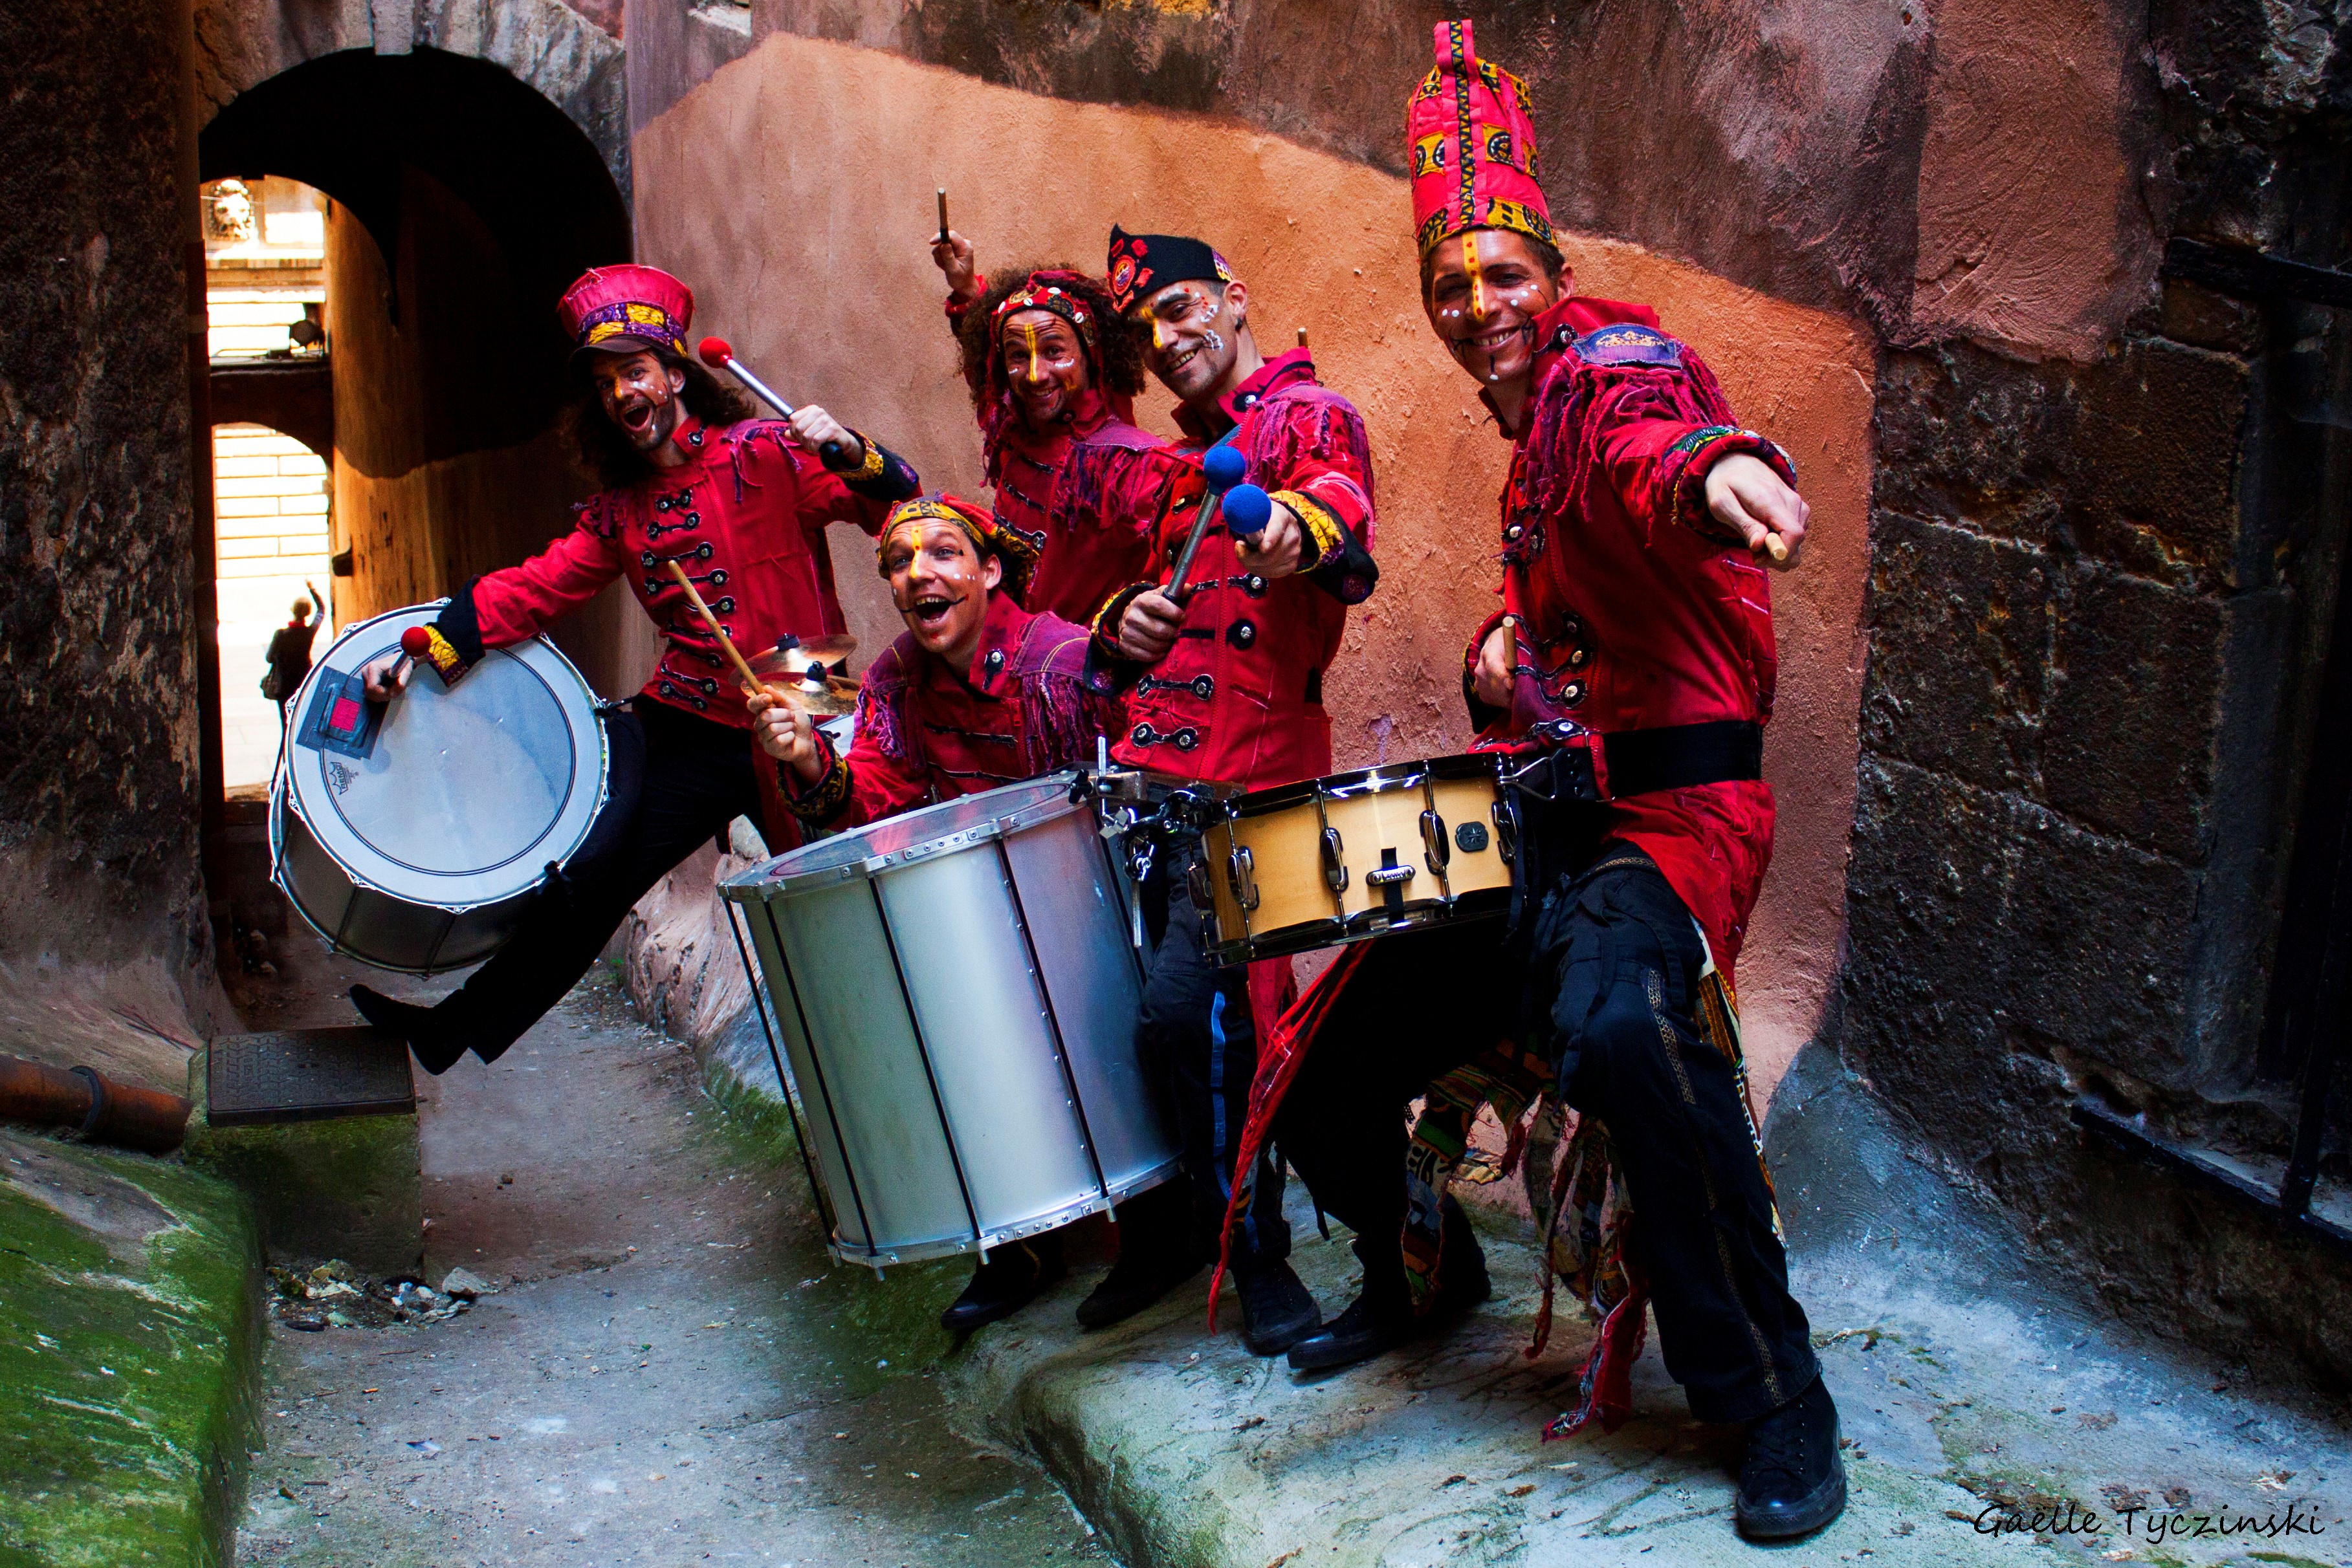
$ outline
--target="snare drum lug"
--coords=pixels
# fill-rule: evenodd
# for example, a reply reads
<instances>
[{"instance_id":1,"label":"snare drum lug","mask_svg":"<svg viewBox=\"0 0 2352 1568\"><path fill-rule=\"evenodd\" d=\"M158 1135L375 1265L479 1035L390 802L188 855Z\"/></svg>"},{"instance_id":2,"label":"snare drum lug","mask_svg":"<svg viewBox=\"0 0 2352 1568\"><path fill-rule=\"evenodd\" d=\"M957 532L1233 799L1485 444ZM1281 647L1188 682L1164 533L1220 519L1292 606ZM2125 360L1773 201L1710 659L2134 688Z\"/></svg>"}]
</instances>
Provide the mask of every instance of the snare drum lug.
<instances>
[{"instance_id":1,"label":"snare drum lug","mask_svg":"<svg viewBox=\"0 0 2352 1568\"><path fill-rule=\"evenodd\" d=\"M1260 897L1254 877L1254 856L1249 847L1244 844L1234 849L1228 857L1228 874L1229 885L1237 904L1243 911L1254 911L1259 906Z\"/></svg>"},{"instance_id":2,"label":"snare drum lug","mask_svg":"<svg viewBox=\"0 0 2352 1568\"><path fill-rule=\"evenodd\" d=\"M1517 811L1507 800L1496 800L1489 810L1495 825L1497 852L1505 865L1515 865L1517 849L1518 829Z\"/></svg>"},{"instance_id":3,"label":"snare drum lug","mask_svg":"<svg viewBox=\"0 0 2352 1568\"><path fill-rule=\"evenodd\" d=\"M1445 876L1450 860L1450 843L1444 821L1433 810L1424 810L1420 815L1419 823L1424 847L1425 859L1431 872L1442 877Z\"/></svg>"},{"instance_id":4,"label":"snare drum lug","mask_svg":"<svg viewBox=\"0 0 2352 1568\"><path fill-rule=\"evenodd\" d=\"M1349 884L1350 873L1344 862L1342 838L1338 830L1326 826L1319 836L1325 879L1329 889L1336 894L1344 892Z\"/></svg>"}]
</instances>

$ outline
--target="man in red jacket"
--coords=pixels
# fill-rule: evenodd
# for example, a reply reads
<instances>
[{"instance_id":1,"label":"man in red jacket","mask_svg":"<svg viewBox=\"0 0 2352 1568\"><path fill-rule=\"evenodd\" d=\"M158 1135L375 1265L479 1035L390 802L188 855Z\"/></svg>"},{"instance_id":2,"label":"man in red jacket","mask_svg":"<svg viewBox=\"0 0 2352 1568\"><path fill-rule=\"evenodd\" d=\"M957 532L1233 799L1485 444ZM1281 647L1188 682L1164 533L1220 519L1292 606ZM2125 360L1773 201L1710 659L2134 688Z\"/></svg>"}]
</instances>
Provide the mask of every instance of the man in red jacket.
<instances>
[{"instance_id":1,"label":"man in red jacket","mask_svg":"<svg viewBox=\"0 0 2352 1568\"><path fill-rule=\"evenodd\" d=\"M1161 501L1174 469L1162 456L1165 443L1132 423L1132 397L1142 386L1142 331L1118 312L1103 282L1069 267L1016 268L992 284L977 273L971 242L951 230L932 246L933 257L950 282L946 312L954 329L981 430L996 521L1020 533L1042 556L1023 600L1026 608L1087 625L1112 593L1145 574Z\"/></svg>"},{"instance_id":2,"label":"man in red jacket","mask_svg":"<svg viewBox=\"0 0 2352 1568\"><path fill-rule=\"evenodd\" d=\"M594 389L573 416L582 457L610 487L578 506L576 526L529 561L476 579L455 593L432 625L429 660L441 682L454 685L488 650L523 642L621 578L661 631L666 644L655 674L611 727L612 799L566 878L548 887L505 946L456 992L427 1009L354 986L352 999L370 1022L405 1040L429 1071L442 1072L469 1048L491 1061L577 981L635 901L690 852L760 805L745 699L723 653L666 566L679 562L734 642L756 652L789 633L811 637L845 629L824 534L835 521L877 531L890 506L920 487L910 465L814 406L802 406L790 423L761 419L686 353L693 296L680 281L654 267L625 266L590 271L564 296L560 313L575 343L574 368ZM370 695L387 698L390 658L369 669Z\"/></svg>"},{"instance_id":3,"label":"man in red jacket","mask_svg":"<svg viewBox=\"0 0 2352 1568\"><path fill-rule=\"evenodd\" d=\"M1750 1435L1735 1516L1746 1534L1780 1539L1820 1529L1844 1506L1836 1416L1788 1282L1780 1228L1740 1067L1732 976L1772 843L1773 800L1759 766L1777 674L1767 569L1795 566L1807 517L1785 453L1737 422L1710 371L1643 307L1574 297L1544 211L1524 86L1475 54L1469 22L1437 26L1437 63L1408 109L1427 316L1515 447L1501 510L1502 607L1470 643L1464 685L1483 743L1509 749L1518 777L1520 913L1507 941L1496 923L1443 927L1360 946L1339 969L1276 1134L1321 1204L1357 1230L1365 1291L1329 1329L1293 1348L1293 1364L1316 1369L1357 1361L1444 1322L1486 1294L1484 1261L1444 1186L1461 1154L1460 1126L1404 1140L1400 1108L1426 1089L1433 1109L1488 1098L1517 1107L1548 1086L1580 1114L1577 1146L1562 1152L1567 1254L1595 1252L1612 1169L1633 1199L1606 1267L1581 1256L1570 1271L1606 1314L1577 1409L1555 1427L1622 1419L1645 1300L1654 1306L1665 1361L1700 1420L1745 1423Z\"/></svg>"},{"instance_id":4,"label":"man in red jacket","mask_svg":"<svg viewBox=\"0 0 2352 1568\"><path fill-rule=\"evenodd\" d=\"M1024 537L979 507L942 496L905 502L894 510L880 537L877 562L908 629L867 670L858 692L853 744L845 758L803 714L761 696L751 699L755 737L778 764L787 810L814 826L848 827L1092 761L1097 740L1119 727L1119 705L1085 684L1087 632L1049 612L1030 614L1020 602L1038 558ZM950 1332L969 1332L1014 1312L1065 1273L1063 1238L1057 1229L996 1248L940 1321Z\"/></svg>"},{"instance_id":5,"label":"man in red jacket","mask_svg":"<svg viewBox=\"0 0 2352 1568\"><path fill-rule=\"evenodd\" d=\"M1330 771L1329 720L1322 706L1322 677L1339 646L1348 607L1372 592L1373 480L1363 423L1349 401L1319 385L1304 349L1265 360L1249 328L1249 292L1221 256L1198 239L1112 230L1108 270L1114 304L1151 333L1145 362L1178 398L1185 467L1161 514L1149 575L1113 597L1095 621L1098 672L1129 694L1127 727L1112 755L1129 767L1252 788L1288 783ZM1234 1156L1256 1059L1259 1018L1274 1018L1289 980L1286 960L1223 972L1209 962L1184 877L1161 856L1141 887L1150 953L1138 1038L1169 1082L1184 1146L1186 1179L1122 1210L1120 1257L1079 1312L1089 1327L1126 1318L1192 1275L1213 1252L1234 1178ZM1278 1354L1320 1321L1313 1301L1290 1269L1279 1166L1267 1157L1254 1174L1235 1246L1245 1343L1261 1354ZM1212 444L1230 444L1245 458L1247 479L1272 493L1272 519L1255 540L1238 540L1216 525L1203 538L1181 599L1169 594L1174 563L1203 503L1201 456Z\"/></svg>"}]
</instances>

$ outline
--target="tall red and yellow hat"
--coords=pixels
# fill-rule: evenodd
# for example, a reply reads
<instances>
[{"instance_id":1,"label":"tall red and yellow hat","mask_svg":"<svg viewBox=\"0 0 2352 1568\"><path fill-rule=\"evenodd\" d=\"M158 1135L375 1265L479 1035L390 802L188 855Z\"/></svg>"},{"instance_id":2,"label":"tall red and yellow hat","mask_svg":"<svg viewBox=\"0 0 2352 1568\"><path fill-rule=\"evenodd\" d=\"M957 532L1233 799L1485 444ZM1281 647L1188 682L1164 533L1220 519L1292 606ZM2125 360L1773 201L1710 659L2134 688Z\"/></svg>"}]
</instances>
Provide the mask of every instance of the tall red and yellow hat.
<instances>
[{"instance_id":1,"label":"tall red and yellow hat","mask_svg":"<svg viewBox=\"0 0 2352 1568\"><path fill-rule=\"evenodd\" d=\"M682 281L658 268L635 264L589 269L570 287L558 307L562 325L576 344L572 361L576 370L588 352L627 354L656 347L687 358L687 335L694 309L693 293Z\"/></svg>"},{"instance_id":2,"label":"tall red and yellow hat","mask_svg":"<svg viewBox=\"0 0 2352 1568\"><path fill-rule=\"evenodd\" d=\"M1424 257L1445 238L1480 226L1516 230L1549 245L1557 244L1539 180L1528 93L1522 80L1475 55L1472 24L1466 19L1435 25L1435 66L1412 96L1407 111L1407 144L1419 253Z\"/></svg>"}]
</instances>

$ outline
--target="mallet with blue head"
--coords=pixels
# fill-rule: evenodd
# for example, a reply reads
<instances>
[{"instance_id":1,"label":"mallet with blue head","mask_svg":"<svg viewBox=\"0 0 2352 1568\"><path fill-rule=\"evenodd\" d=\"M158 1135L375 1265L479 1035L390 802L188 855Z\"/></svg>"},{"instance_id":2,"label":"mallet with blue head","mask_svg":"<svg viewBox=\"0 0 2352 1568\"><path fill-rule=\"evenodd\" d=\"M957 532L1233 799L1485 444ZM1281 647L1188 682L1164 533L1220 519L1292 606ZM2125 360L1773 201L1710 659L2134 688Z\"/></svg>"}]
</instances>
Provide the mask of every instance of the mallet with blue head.
<instances>
[{"instance_id":1,"label":"mallet with blue head","mask_svg":"<svg viewBox=\"0 0 2352 1568\"><path fill-rule=\"evenodd\" d=\"M1245 479L1247 461L1238 450L1223 444L1208 449L1202 460L1206 491L1193 526L1180 554L1165 594L1171 601L1181 601L1196 553L1209 526L1218 516L1226 495Z\"/></svg>"}]
</instances>

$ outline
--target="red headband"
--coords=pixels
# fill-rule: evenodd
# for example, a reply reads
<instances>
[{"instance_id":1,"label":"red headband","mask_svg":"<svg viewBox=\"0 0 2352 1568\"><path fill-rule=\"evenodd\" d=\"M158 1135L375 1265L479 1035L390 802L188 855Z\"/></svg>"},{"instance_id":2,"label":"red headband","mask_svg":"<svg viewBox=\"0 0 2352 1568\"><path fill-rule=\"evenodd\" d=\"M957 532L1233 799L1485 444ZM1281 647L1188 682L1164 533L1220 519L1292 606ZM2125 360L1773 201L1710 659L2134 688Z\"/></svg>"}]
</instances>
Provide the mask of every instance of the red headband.
<instances>
[{"instance_id":1,"label":"red headband","mask_svg":"<svg viewBox=\"0 0 2352 1568\"><path fill-rule=\"evenodd\" d=\"M1024 286L997 305L991 321L991 343L1001 352L1003 327L1010 315L1024 309L1042 310L1069 322L1078 333L1084 346L1091 350L1096 342L1093 313L1081 298L1059 287L1060 273L1033 272Z\"/></svg>"}]
</instances>

